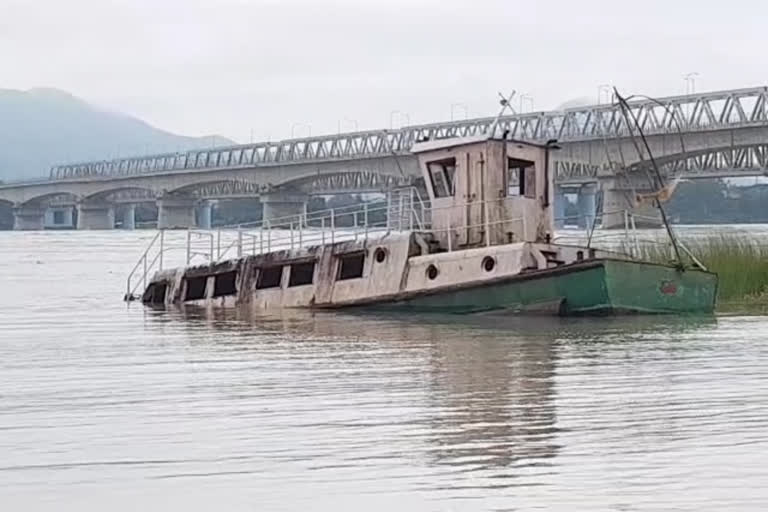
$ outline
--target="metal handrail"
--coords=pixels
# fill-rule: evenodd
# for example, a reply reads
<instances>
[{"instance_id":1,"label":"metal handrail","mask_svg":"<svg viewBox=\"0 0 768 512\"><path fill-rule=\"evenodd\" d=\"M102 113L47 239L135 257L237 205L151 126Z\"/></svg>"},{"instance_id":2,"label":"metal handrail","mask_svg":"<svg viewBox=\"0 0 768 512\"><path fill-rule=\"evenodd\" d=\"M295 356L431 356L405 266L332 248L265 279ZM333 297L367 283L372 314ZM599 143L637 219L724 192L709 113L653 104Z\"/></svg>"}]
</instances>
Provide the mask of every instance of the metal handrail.
<instances>
[{"instance_id":1,"label":"metal handrail","mask_svg":"<svg viewBox=\"0 0 768 512\"><path fill-rule=\"evenodd\" d=\"M415 230L437 233L444 230L431 230L427 219L434 211L471 205L484 208L483 216L486 227L497 222L489 223L487 203L492 201L469 201L456 205L433 207L423 199L416 188L400 189L395 201L391 193L387 195L387 203L372 207L366 203L267 220L261 222L232 225L237 231L237 239L222 244L222 233L227 227L220 227L216 231L192 229L187 229L185 247L185 265L190 265L194 259L200 257L209 262L220 261L236 250L239 258L247 251L244 241L251 241L252 254L299 248L336 241L367 239L377 234L385 234L395 231L410 231ZM150 243L129 275L126 287L126 297L131 300L141 283L146 287L149 273L162 269L162 255L167 249L161 241L160 254L150 261L149 254L159 241L164 239L164 230L160 230ZM337 219L347 216L352 216L352 226L337 226ZM133 281L140 272L141 278L137 284ZM289 229L285 230L274 229L284 226ZM319 222L319 228L311 225ZM462 226L463 229L476 226ZM383 220L373 220L384 216ZM203 247L199 247L202 239Z\"/></svg>"},{"instance_id":2,"label":"metal handrail","mask_svg":"<svg viewBox=\"0 0 768 512\"><path fill-rule=\"evenodd\" d=\"M129 301L134 300L134 293L139 286L132 287L131 282L139 268L142 267L142 278L139 282L143 283L143 287L146 288L147 275L159 261L159 270L162 270L164 249L164 230L160 230L152 239L142 255L127 277L125 300ZM158 241L160 245L158 253L148 266L147 260L148 254Z\"/></svg>"},{"instance_id":3,"label":"metal handrail","mask_svg":"<svg viewBox=\"0 0 768 512\"><path fill-rule=\"evenodd\" d=\"M128 299L132 301L135 296L134 294L138 289L140 283L145 290L147 283L146 283L149 270L146 270L142 275L142 280L138 281L136 285L132 288L129 287L128 295L126 295L132 299ZM161 257L162 257L163 251L159 251L152 260L147 267L148 269L152 269Z\"/></svg>"},{"instance_id":4,"label":"metal handrail","mask_svg":"<svg viewBox=\"0 0 768 512\"><path fill-rule=\"evenodd\" d=\"M489 205L508 200L507 198L467 201L457 204L435 207L423 199L415 188L401 190L396 200L389 193L386 203L371 207L369 202L257 222L223 226L215 230L187 229L185 246L185 263L188 267L197 257L211 263L231 258L234 250L239 257L292 249L303 248L349 240L367 240L374 236L385 235L395 231L416 231L435 235L475 228L484 228L484 244L491 245L491 227L501 224L522 223L522 232L526 232L525 217L507 218L490 221ZM165 246L164 230L160 229L152 239L128 276L125 296L131 300L141 284L146 288L149 273L163 269L163 254L172 248ZM609 234L604 232L595 235L590 242L604 243L619 239L630 256L637 257L641 251L634 218L645 219L624 209L602 214L624 213L624 230ZM430 221L435 212L448 209L460 209L468 206L482 208L479 214L483 220L479 223L435 228ZM338 226L338 219L351 216L352 226ZM453 236L447 236L447 248L449 252L455 250ZM149 255L159 242L160 249L153 259ZM689 251L684 249L698 266L704 267ZM235 239L227 240L231 230L236 230ZM561 235L553 239L561 241L570 237Z\"/></svg>"},{"instance_id":5,"label":"metal handrail","mask_svg":"<svg viewBox=\"0 0 768 512\"><path fill-rule=\"evenodd\" d=\"M369 204L368 202L314 211L300 214L273 218L268 221L263 220L244 223L240 223L221 226L218 228L223 229L252 228L265 227L265 224L287 224L293 221L298 222L299 219L310 220L315 220L328 214L333 213L337 213L350 214L356 211L362 212L364 207ZM409 188L396 189L389 191L386 196L388 198L387 202L389 203L393 193L402 193L406 191L416 196L423 207L424 203L418 191L415 187L407 187Z\"/></svg>"},{"instance_id":6,"label":"metal handrail","mask_svg":"<svg viewBox=\"0 0 768 512\"><path fill-rule=\"evenodd\" d=\"M253 254L279 250L350 239L368 238L377 232L387 233L393 230L410 230L417 226L424 229L424 213L428 208L416 189L398 189L398 201L392 201L392 193L388 194L387 204L372 207L367 203L352 205L251 223L243 223L229 226L237 230L237 239L222 244L222 233L228 226L219 227L216 231L195 229L188 229L186 233L185 252L185 264L190 265L195 259L200 257L209 262L220 261L236 250L238 257L243 257L246 240L250 240ZM134 300L136 292L142 284L146 287L150 272L163 269L163 254L170 249L163 244L165 230L161 229L150 242L129 274L126 285L126 300ZM353 216L353 227L337 226L336 220L347 215ZM371 222L370 215L376 215L384 212L384 221ZM156 246L159 239L162 246L154 258L150 258L150 253ZM278 228L288 226L288 233L282 233ZM311 224L320 222L319 233ZM277 236L273 236L273 231L277 231ZM413 205L418 200L418 206Z\"/></svg>"}]
</instances>

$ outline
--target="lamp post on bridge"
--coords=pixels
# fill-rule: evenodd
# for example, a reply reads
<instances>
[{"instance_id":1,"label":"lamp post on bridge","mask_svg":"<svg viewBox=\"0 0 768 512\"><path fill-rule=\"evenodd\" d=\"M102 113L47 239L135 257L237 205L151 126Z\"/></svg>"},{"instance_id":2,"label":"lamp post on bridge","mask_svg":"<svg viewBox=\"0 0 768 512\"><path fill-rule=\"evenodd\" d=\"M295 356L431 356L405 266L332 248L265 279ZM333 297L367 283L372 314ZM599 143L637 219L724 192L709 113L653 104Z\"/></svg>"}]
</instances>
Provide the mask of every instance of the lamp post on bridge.
<instances>
[{"instance_id":1,"label":"lamp post on bridge","mask_svg":"<svg viewBox=\"0 0 768 512\"><path fill-rule=\"evenodd\" d=\"M524 104L527 102L530 106L530 112L533 112L534 108L534 98L530 95L524 93L519 96L519 106L520 104L519 112L522 114L524 111Z\"/></svg>"},{"instance_id":2,"label":"lamp post on bridge","mask_svg":"<svg viewBox=\"0 0 768 512\"><path fill-rule=\"evenodd\" d=\"M354 126L354 130L352 130L356 132L359 131L358 122L356 119L350 119L345 117L343 120L338 120L338 133L341 134L342 132L343 124L345 123L351 126Z\"/></svg>"},{"instance_id":3,"label":"lamp post on bridge","mask_svg":"<svg viewBox=\"0 0 768 512\"><path fill-rule=\"evenodd\" d=\"M691 95L695 94L695 77L700 75L698 72L690 72L683 76L684 81L686 82L686 95ZM685 108L685 113L686 121L690 121L691 111L690 104L686 103ZM686 162L686 166L688 165Z\"/></svg>"},{"instance_id":4,"label":"lamp post on bridge","mask_svg":"<svg viewBox=\"0 0 768 512\"><path fill-rule=\"evenodd\" d=\"M394 119L395 115L397 115L400 122L400 127L404 126L403 125L402 120L403 116L406 120L406 124L410 124L410 117L408 113L398 110L394 110L390 112L390 129L394 129L395 124Z\"/></svg>"},{"instance_id":5,"label":"lamp post on bridge","mask_svg":"<svg viewBox=\"0 0 768 512\"><path fill-rule=\"evenodd\" d=\"M683 76L683 78L686 83L686 90L685 88L686 95L690 95L695 94L695 77L700 75L698 72L690 72Z\"/></svg>"},{"instance_id":6,"label":"lamp post on bridge","mask_svg":"<svg viewBox=\"0 0 768 512\"><path fill-rule=\"evenodd\" d=\"M613 103L613 92L611 84L600 84L597 88L597 103L598 105L602 104L603 93L605 93L605 96L607 99L606 103L610 104Z\"/></svg>"},{"instance_id":7,"label":"lamp post on bridge","mask_svg":"<svg viewBox=\"0 0 768 512\"><path fill-rule=\"evenodd\" d=\"M462 109L462 110L464 114L464 120L468 119L469 115L468 116L469 112L468 107L465 103L455 103L451 104L451 121L455 121L455 109L458 108Z\"/></svg>"},{"instance_id":8,"label":"lamp post on bridge","mask_svg":"<svg viewBox=\"0 0 768 512\"><path fill-rule=\"evenodd\" d=\"M308 132L308 137L311 137L311 125L307 123L293 123L291 129L291 138L296 138L295 135L295 131L297 127L303 127L307 128Z\"/></svg>"}]
</instances>

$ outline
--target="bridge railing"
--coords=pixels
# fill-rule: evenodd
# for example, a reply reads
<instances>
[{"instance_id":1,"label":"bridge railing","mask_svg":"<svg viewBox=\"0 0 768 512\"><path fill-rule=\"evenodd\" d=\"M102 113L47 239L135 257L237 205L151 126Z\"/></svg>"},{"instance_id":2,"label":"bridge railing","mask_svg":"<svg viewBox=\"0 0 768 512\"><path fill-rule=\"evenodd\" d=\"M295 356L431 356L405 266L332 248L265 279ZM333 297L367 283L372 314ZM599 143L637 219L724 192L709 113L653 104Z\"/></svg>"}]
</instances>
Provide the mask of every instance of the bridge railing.
<instances>
[{"instance_id":1,"label":"bridge railing","mask_svg":"<svg viewBox=\"0 0 768 512\"><path fill-rule=\"evenodd\" d=\"M414 143L419 141L486 134L495 120L491 117L409 126L398 129L366 131L187 151L52 166L50 180L77 178L135 175L157 172L266 166L309 162L373 158L407 154ZM638 97L630 101L631 111L646 134L676 133L768 124L768 87L758 87L654 99ZM608 104L545 112L535 112L501 117L493 135L523 140L543 141L554 139L564 142L621 137L630 134L619 106Z\"/></svg>"}]
</instances>

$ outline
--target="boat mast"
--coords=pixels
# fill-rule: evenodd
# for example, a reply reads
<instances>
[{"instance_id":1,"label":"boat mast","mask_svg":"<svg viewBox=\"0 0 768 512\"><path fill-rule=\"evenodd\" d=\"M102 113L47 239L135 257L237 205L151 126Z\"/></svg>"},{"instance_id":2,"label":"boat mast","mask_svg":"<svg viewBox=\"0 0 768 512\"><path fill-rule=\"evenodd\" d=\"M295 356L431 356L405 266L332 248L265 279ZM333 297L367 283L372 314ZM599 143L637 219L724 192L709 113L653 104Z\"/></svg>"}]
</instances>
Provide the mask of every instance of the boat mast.
<instances>
[{"instance_id":1,"label":"boat mast","mask_svg":"<svg viewBox=\"0 0 768 512\"><path fill-rule=\"evenodd\" d=\"M500 91L498 94L501 99L499 101L501 108L499 112L491 124L486 131L485 135L489 139L493 138L501 118L504 114L507 108L511 110L514 115L515 112L511 105L511 102L516 93L514 89L506 98Z\"/></svg>"},{"instance_id":2,"label":"boat mast","mask_svg":"<svg viewBox=\"0 0 768 512\"><path fill-rule=\"evenodd\" d=\"M649 179L653 185L655 180L656 192L658 193L665 185L664 179L659 169L656 161L651 150L646 137L641 128L637 118L632 111L626 99L619 94L618 90L614 86L614 93L628 128L630 137L635 147L641 162L645 161L644 154L637 140L639 136L648 155L648 158L654 171L655 179ZM660 212L662 220L673 247L678 264L682 266L683 264L677 239L669 223L667 216L660 199L656 196L654 203ZM633 132L636 128L638 135Z\"/></svg>"}]
</instances>

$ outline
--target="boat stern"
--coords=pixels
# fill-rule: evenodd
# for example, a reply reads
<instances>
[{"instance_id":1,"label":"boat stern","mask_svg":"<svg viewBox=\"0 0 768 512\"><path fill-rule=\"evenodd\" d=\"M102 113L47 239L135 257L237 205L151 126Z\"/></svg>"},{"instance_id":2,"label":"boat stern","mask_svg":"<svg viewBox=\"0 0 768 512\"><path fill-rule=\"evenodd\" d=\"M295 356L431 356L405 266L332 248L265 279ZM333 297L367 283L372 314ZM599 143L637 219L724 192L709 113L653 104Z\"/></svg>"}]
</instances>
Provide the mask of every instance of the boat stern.
<instances>
[{"instance_id":1,"label":"boat stern","mask_svg":"<svg viewBox=\"0 0 768 512\"><path fill-rule=\"evenodd\" d=\"M611 308L614 313L712 314L715 308L718 282L717 274L697 269L681 269L666 265L633 261L605 260L603 264L605 285Z\"/></svg>"}]
</instances>

